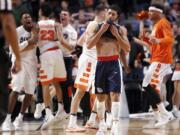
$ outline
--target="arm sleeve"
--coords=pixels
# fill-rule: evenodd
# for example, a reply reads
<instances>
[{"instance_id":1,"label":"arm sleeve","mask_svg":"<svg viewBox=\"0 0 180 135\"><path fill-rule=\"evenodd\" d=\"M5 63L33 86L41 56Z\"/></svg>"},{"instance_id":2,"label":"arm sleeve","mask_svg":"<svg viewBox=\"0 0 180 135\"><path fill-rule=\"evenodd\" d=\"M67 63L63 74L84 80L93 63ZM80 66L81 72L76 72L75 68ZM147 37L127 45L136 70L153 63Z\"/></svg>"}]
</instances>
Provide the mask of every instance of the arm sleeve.
<instances>
[{"instance_id":1,"label":"arm sleeve","mask_svg":"<svg viewBox=\"0 0 180 135\"><path fill-rule=\"evenodd\" d=\"M161 29L163 33L164 37L162 38L160 38L160 43L163 44L172 44L174 40L173 35L172 29L170 25L171 24L165 23L164 22L162 26L161 24Z\"/></svg>"}]
</instances>

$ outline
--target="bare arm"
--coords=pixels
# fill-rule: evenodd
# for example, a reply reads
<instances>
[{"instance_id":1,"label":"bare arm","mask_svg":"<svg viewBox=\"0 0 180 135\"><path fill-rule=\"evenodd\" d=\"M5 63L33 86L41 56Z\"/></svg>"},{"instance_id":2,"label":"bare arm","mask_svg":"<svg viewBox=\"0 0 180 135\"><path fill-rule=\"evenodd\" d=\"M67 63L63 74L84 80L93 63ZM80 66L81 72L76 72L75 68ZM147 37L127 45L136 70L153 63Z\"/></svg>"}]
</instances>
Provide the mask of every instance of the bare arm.
<instances>
[{"instance_id":1,"label":"bare arm","mask_svg":"<svg viewBox=\"0 0 180 135\"><path fill-rule=\"evenodd\" d=\"M85 43L86 32L84 32L80 37L77 42L78 45L83 45L84 41Z\"/></svg>"},{"instance_id":2,"label":"bare arm","mask_svg":"<svg viewBox=\"0 0 180 135\"><path fill-rule=\"evenodd\" d=\"M126 54L124 50L121 50L120 53L120 60L122 63L126 73L130 73L130 69L127 62L126 58Z\"/></svg>"},{"instance_id":3,"label":"bare arm","mask_svg":"<svg viewBox=\"0 0 180 135\"><path fill-rule=\"evenodd\" d=\"M39 38L39 33L38 35L39 31L39 25L37 24L33 24L33 27L31 31L31 36L29 40L28 38L28 40L21 43L20 46L20 51L22 52L33 49L37 43Z\"/></svg>"},{"instance_id":4,"label":"bare arm","mask_svg":"<svg viewBox=\"0 0 180 135\"><path fill-rule=\"evenodd\" d=\"M57 34L59 41L63 46L64 47L70 51L71 51L75 48L70 44L68 43L66 39L65 39L63 35L62 30L63 29L61 24L57 23L56 24L56 28Z\"/></svg>"},{"instance_id":5,"label":"bare arm","mask_svg":"<svg viewBox=\"0 0 180 135\"><path fill-rule=\"evenodd\" d=\"M134 42L138 44L139 45L147 47L149 50L150 48L149 44L144 41L139 39L140 38L133 37Z\"/></svg>"},{"instance_id":6,"label":"bare arm","mask_svg":"<svg viewBox=\"0 0 180 135\"><path fill-rule=\"evenodd\" d=\"M18 43L17 37L16 28L15 22L13 17L12 14L6 13L2 13L0 16L0 17L2 21L2 23L4 34L8 42L9 42L14 53L16 58L15 63L13 63L12 72L15 73L19 72L21 69L21 61Z\"/></svg>"},{"instance_id":7,"label":"bare arm","mask_svg":"<svg viewBox=\"0 0 180 135\"><path fill-rule=\"evenodd\" d=\"M20 56L18 43L16 29L16 27L14 19L12 15L8 13L3 13L1 16L2 23L4 32L4 34L7 40L11 46L12 49L16 57L16 59L20 59Z\"/></svg>"},{"instance_id":8,"label":"bare arm","mask_svg":"<svg viewBox=\"0 0 180 135\"><path fill-rule=\"evenodd\" d=\"M120 27L119 31L113 24L111 27L111 31L112 33L116 38L118 42L118 43L122 49L126 52L129 52L130 50L130 44L127 37L127 31L124 27ZM121 31L122 36L119 34Z\"/></svg>"},{"instance_id":9,"label":"bare arm","mask_svg":"<svg viewBox=\"0 0 180 135\"><path fill-rule=\"evenodd\" d=\"M96 45L100 38L103 34L106 30L107 32L107 28L108 29L110 25L108 23L104 23L101 27L98 32L93 35L87 42L87 48L90 49Z\"/></svg>"}]
</instances>

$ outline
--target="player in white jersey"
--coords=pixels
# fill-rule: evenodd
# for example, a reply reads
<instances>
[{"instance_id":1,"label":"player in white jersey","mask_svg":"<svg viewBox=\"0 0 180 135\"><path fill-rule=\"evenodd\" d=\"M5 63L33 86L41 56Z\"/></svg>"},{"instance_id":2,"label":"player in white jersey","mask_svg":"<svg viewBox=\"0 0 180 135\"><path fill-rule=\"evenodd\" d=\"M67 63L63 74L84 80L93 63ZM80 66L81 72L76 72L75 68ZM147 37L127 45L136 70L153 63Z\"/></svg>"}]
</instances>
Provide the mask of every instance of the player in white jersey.
<instances>
[{"instance_id":1,"label":"player in white jersey","mask_svg":"<svg viewBox=\"0 0 180 135\"><path fill-rule=\"evenodd\" d=\"M34 29L35 25L33 27L32 19L30 15L31 14L24 12L26 13L22 13L21 18L22 26L21 26L17 28L18 40L19 44L22 68L20 72L16 74L12 74L12 80L11 84L12 86L12 90L13 90L10 95L8 109L8 113L4 122L2 126L2 131L7 131L14 130L14 126L15 126L15 130L22 130L23 122L23 116L28 106L30 105L32 96L34 94L35 86L36 88L37 68L36 48L35 46L37 42L38 39L36 30ZM23 89L25 93L26 94L22 104L20 112L13 124L12 125L11 119L11 115L14 109L14 108L18 95ZM13 64L15 60L15 56L13 52L12 54L12 62Z\"/></svg>"},{"instance_id":2,"label":"player in white jersey","mask_svg":"<svg viewBox=\"0 0 180 135\"><path fill-rule=\"evenodd\" d=\"M43 88L43 97L45 106L45 110L46 114L44 123L41 125L41 129L46 129L52 123L56 120L61 120L66 117L66 114L63 107L62 102L62 91L60 87L59 82L67 80L66 79L66 73L62 52L59 48L59 46L58 37L61 42L64 40L62 34L62 30L61 25L57 23L53 20L48 18L51 13L51 9L47 3L43 3L41 6L39 13L40 17L40 21L38 22L39 28L39 39L38 46L40 50L41 55L40 56L40 62L41 64L40 73L39 77ZM58 110L56 114L55 119L50 109L50 97L49 86L50 84L54 85L55 88L58 101Z\"/></svg>"},{"instance_id":3,"label":"player in white jersey","mask_svg":"<svg viewBox=\"0 0 180 135\"><path fill-rule=\"evenodd\" d=\"M104 6L98 6L95 11L96 15L94 21L90 22L85 32L79 40L79 44L83 44L83 52L79 59L78 68L78 73L74 84L77 89L75 94L72 100L71 105L71 114L67 130L65 131L70 132L82 132L86 130L77 126L77 112L80 102L86 91L89 91L93 85L94 75L95 71L96 59L96 49L95 47L91 49L87 49L86 42L86 40L87 38L92 36L92 34L91 30L101 22L105 19L105 10Z\"/></svg>"}]
</instances>

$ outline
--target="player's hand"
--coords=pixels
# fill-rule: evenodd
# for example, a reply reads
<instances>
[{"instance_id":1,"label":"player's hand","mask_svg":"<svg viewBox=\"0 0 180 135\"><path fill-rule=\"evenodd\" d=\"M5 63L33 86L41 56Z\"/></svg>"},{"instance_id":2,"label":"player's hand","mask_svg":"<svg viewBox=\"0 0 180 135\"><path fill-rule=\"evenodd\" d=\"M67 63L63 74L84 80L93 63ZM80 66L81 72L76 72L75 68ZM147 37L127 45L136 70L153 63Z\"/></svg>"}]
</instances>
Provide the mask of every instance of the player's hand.
<instances>
[{"instance_id":1,"label":"player's hand","mask_svg":"<svg viewBox=\"0 0 180 135\"><path fill-rule=\"evenodd\" d=\"M161 41L157 38L153 36L150 36L149 41L150 42L153 44L159 44L160 42Z\"/></svg>"},{"instance_id":2,"label":"player's hand","mask_svg":"<svg viewBox=\"0 0 180 135\"><path fill-rule=\"evenodd\" d=\"M63 28L62 24L58 23L56 23L56 24L55 28L56 26L57 35L60 40L63 40L64 39L63 34L62 32Z\"/></svg>"},{"instance_id":3,"label":"player's hand","mask_svg":"<svg viewBox=\"0 0 180 135\"><path fill-rule=\"evenodd\" d=\"M106 23L105 23L101 26L100 30L102 33L106 32L110 26L110 24Z\"/></svg>"},{"instance_id":4,"label":"player's hand","mask_svg":"<svg viewBox=\"0 0 180 135\"><path fill-rule=\"evenodd\" d=\"M126 74L130 74L131 73L131 69L130 68L125 66L124 69Z\"/></svg>"},{"instance_id":5,"label":"player's hand","mask_svg":"<svg viewBox=\"0 0 180 135\"><path fill-rule=\"evenodd\" d=\"M14 74L18 73L21 69L21 60L16 58L14 64L13 62L12 73Z\"/></svg>"},{"instance_id":6,"label":"player's hand","mask_svg":"<svg viewBox=\"0 0 180 135\"><path fill-rule=\"evenodd\" d=\"M31 32L31 37L28 41L28 44L33 45L35 45L38 41L39 36L38 38L39 28L37 24L33 23L33 26Z\"/></svg>"},{"instance_id":7,"label":"player's hand","mask_svg":"<svg viewBox=\"0 0 180 135\"><path fill-rule=\"evenodd\" d=\"M116 26L112 25L111 26L110 30L113 36L118 37L120 36L119 32Z\"/></svg>"}]
</instances>

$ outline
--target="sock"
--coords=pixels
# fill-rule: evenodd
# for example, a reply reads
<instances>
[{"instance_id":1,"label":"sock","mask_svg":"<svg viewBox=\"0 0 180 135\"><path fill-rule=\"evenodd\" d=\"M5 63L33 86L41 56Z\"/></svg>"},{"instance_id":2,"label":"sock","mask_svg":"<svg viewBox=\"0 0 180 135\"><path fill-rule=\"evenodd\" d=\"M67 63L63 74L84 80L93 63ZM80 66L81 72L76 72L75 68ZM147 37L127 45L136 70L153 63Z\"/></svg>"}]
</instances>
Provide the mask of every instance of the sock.
<instances>
[{"instance_id":1,"label":"sock","mask_svg":"<svg viewBox=\"0 0 180 135\"><path fill-rule=\"evenodd\" d=\"M114 121L118 121L119 119L119 102L112 102L111 112L112 114L112 120Z\"/></svg>"},{"instance_id":2,"label":"sock","mask_svg":"<svg viewBox=\"0 0 180 135\"><path fill-rule=\"evenodd\" d=\"M71 114L70 117L68 127L75 127L73 126L77 125L77 115Z\"/></svg>"},{"instance_id":3,"label":"sock","mask_svg":"<svg viewBox=\"0 0 180 135\"><path fill-rule=\"evenodd\" d=\"M101 102L97 101L97 108L98 116L100 120L103 119L104 119L105 109L105 102Z\"/></svg>"},{"instance_id":4,"label":"sock","mask_svg":"<svg viewBox=\"0 0 180 135\"><path fill-rule=\"evenodd\" d=\"M59 101L58 106L58 112L62 112L64 109L62 102L60 103Z\"/></svg>"},{"instance_id":5,"label":"sock","mask_svg":"<svg viewBox=\"0 0 180 135\"><path fill-rule=\"evenodd\" d=\"M18 118L19 119L21 119L22 121L24 114L23 113L19 113Z\"/></svg>"},{"instance_id":6,"label":"sock","mask_svg":"<svg viewBox=\"0 0 180 135\"><path fill-rule=\"evenodd\" d=\"M51 111L49 107L46 107L45 109L46 115L51 115Z\"/></svg>"},{"instance_id":7,"label":"sock","mask_svg":"<svg viewBox=\"0 0 180 135\"><path fill-rule=\"evenodd\" d=\"M95 112L91 112L91 114L89 120L90 121L95 121L96 119L97 113Z\"/></svg>"},{"instance_id":8,"label":"sock","mask_svg":"<svg viewBox=\"0 0 180 135\"><path fill-rule=\"evenodd\" d=\"M163 103L161 102L158 106L158 108L161 114L162 113L166 113L167 115L168 112L165 108Z\"/></svg>"},{"instance_id":9,"label":"sock","mask_svg":"<svg viewBox=\"0 0 180 135\"><path fill-rule=\"evenodd\" d=\"M173 111L178 111L179 110L177 106L175 105L173 105Z\"/></svg>"},{"instance_id":10,"label":"sock","mask_svg":"<svg viewBox=\"0 0 180 135\"><path fill-rule=\"evenodd\" d=\"M7 120L11 120L11 114L7 114L5 121Z\"/></svg>"}]
</instances>

